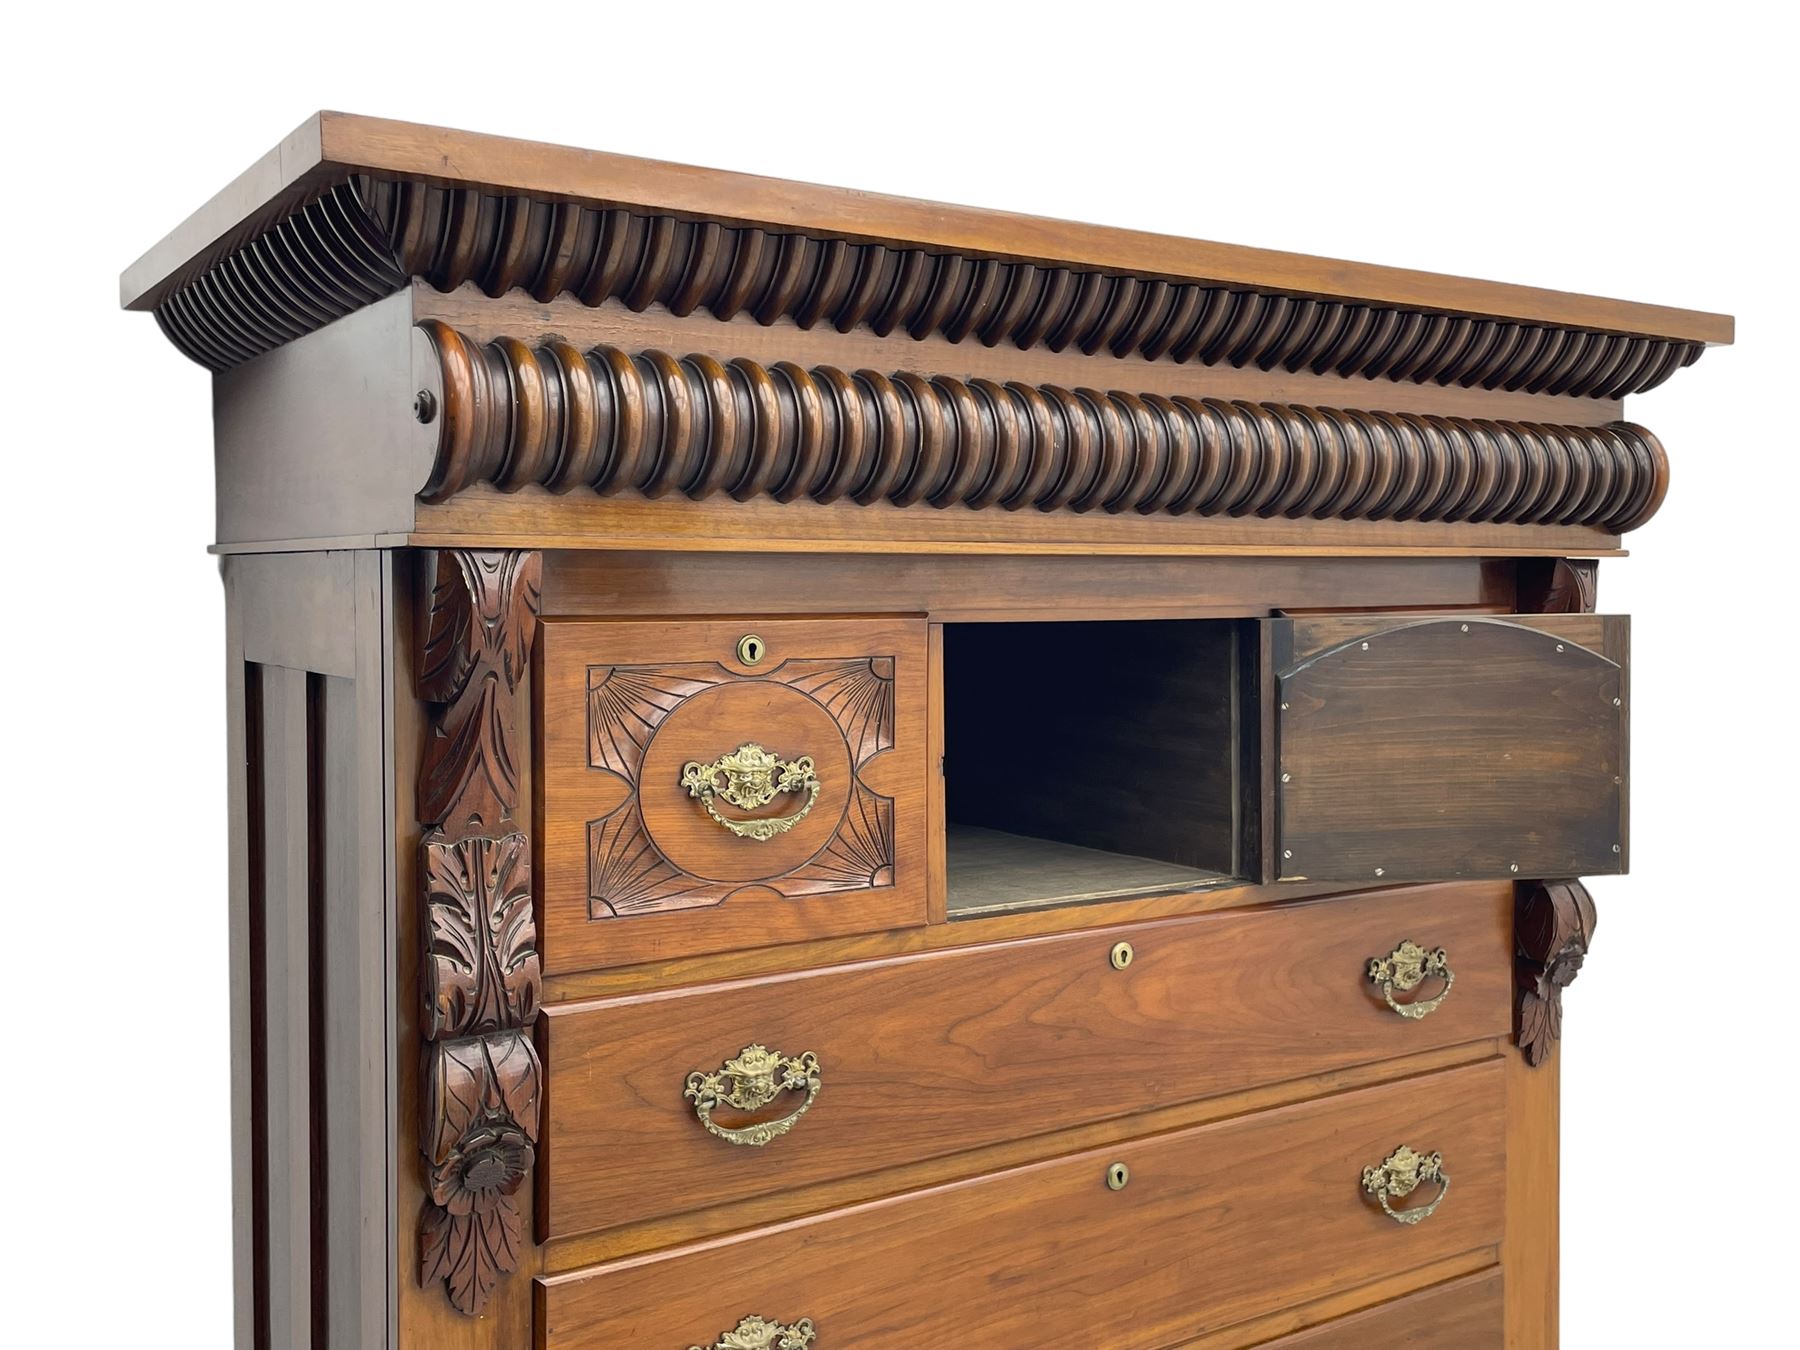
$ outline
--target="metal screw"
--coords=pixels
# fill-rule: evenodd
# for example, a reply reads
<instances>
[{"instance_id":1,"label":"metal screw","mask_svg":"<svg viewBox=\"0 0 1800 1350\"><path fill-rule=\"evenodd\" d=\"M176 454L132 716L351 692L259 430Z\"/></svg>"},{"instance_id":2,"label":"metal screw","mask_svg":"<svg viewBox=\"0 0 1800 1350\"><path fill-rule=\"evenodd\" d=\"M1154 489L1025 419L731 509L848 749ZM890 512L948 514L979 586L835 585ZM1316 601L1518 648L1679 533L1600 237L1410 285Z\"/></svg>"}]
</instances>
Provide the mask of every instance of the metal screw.
<instances>
[{"instance_id":1,"label":"metal screw","mask_svg":"<svg viewBox=\"0 0 1800 1350\"><path fill-rule=\"evenodd\" d=\"M1366 641L1361 643L1361 650L1366 651L1370 649L1370 644Z\"/></svg>"},{"instance_id":2,"label":"metal screw","mask_svg":"<svg viewBox=\"0 0 1800 1350\"><path fill-rule=\"evenodd\" d=\"M1291 848L1283 851L1283 859L1291 859L1293 855Z\"/></svg>"},{"instance_id":3,"label":"metal screw","mask_svg":"<svg viewBox=\"0 0 1800 1350\"><path fill-rule=\"evenodd\" d=\"M1376 867L1374 870L1374 874L1378 877L1385 875L1385 869L1381 867Z\"/></svg>"},{"instance_id":4,"label":"metal screw","mask_svg":"<svg viewBox=\"0 0 1800 1350\"><path fill-rule=\"evenodd\" d=\"M1470 630L1468 624L1465 623L1461 625L1461 631L1464 633L1468 633Z\"/></svg>"},{"instance_id":5,"label":"metal screw","mask_svg":"<svg viewBox=\"0 0 1800 1350\"><path fill-rule=\"evenodd\" d=\"M1612 852L1616 854L1621 853L1621 846L1616 843L1612 847Z\"/></svg>"},{"instance_id":6,"label":"metal screw","mask_svg":"<svg viewBox=\"0 0 1800 1350\"><path fill-rule=\"evenodd\" d=\"M437 402L434 394L427 390L421 390L416 394L414 404L414 413L417 421L423 424L429 424L435 419L437 408Z\"/></svg>"},{"instance_id":7,"label":"metal screw","mask_svg":"<svg viewBox=\"0 0 1800 1350\"><path fill-rule=\"evenodd\" d=\"M1113 946L1109 955L1110 964L1116 970L1122 971L1132 964L1135 954L1131 943L1122 941Z\"/></svg>"},{"instance_id":8,"label":"metal screw","mask_svg":"<svg viewBox=\"0 0 1800 1350\"><path fill-rule=\"evenodd\" d=\"M1615 696L1612 700L1613 706L1617 707L1622 706L1621 699Z\"/></svg>"},{"instance_id":9,"label":"metal screw","mask_svg":"<svg viewBox=\"0 0 1800 1350\"><path fill-rule=\"evenodd\" d=\"M1564 644L1558 642L1555 646L1555 650L1560 653L1565 651Z\"/></svg>"},{"instance_id":10,"label":"metal screw","mask_svg":"<svg viewBox=\"0 0 1800 1350\"><path fill-rule=\"evenodd\" d=\"M1282 782L1286 783L1291 781L1291 773L1284 772L1282 775Z\"/></svg>"},{"instance_id":11,"label":"metal screw","mask_svg":"<svg viewBox=\"0 0 1800 1350\"><path fill-rule=\"evenodd\" d=\"M1283 702L1280 706L1281 710L1285 711L1289 709L1290 704Z\"/></svg>"},{"instance_id":12,"label":"metal screw","mask_svg":"<svg viewBox=\"0 0 1800 1350\"><path fill-rule=\"evenodd\" d=\"M1510 871L1516 874L1519 870L1519 865L1515 862L1509 864Z\"/></svg>"},{"instance_id":13,"label":"metal screw","mask_svg":"<svg viewBox=\"0 0 1800 1350\"><path fill-rule=\"evenodd\" d=\"M1108 1167L1106 1174L1106 1185L1115 1192L1123 1190L1130 1181L1130 1170L1127 1165L1121 1162L1115 1162Z\"/></svg>"}]
</instances>

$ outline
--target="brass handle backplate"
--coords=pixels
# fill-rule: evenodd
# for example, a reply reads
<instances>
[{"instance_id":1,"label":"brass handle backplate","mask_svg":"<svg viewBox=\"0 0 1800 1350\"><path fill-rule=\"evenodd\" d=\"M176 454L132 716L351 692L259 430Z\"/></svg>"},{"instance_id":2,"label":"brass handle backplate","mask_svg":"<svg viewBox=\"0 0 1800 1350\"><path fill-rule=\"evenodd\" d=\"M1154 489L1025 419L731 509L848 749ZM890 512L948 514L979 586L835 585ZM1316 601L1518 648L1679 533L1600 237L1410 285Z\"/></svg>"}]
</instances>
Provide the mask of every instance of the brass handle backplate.
<instances>
[{"instance_id":1,"label":"brass handle backplate","mask_svg":"<svg viewBox=\"0 0 1800 1350\"><path fill-rule=\"evenodd\" d=\"M690 760L682 767L680 785L703 804L710 818L739 837L765 841L790 830L807 816L823 790L810 755L784 762L760 745L750 742L708 764ZM807 792L807 799L799 810L787 816L735 819L722 815L715 806L715 796L741 809L752 810L766 806L777 794Z\"/></svg>"},{"instance_id":2,"label":"brass handle backplate","mask_svg":"<svg viewBox=\"0 0 1800 1350\"><path fill-rule=\"evenodd\" d=\"M1403 1145L1378 1166L1365 1168L1362 1177L1363 1189L1378 1200L1384 1212L1395 1221L1404 1225L1416 1224L1431 1216L1447 1196L1451 1179L1443 1172L1441 1154L1423 1155ZM1428 1182L1437 1185L1438 1193L1428 1204L1409 1209L1399 1210L1392 1207L1391 1200L1405 1199L1421 1185Z\"/></svg>"},{"instance_id":3,"label":"brass handle backplate","mask_svg":"<svg viewBox=\"0 0 1800 1350\"><path fill-rule=\"evenodd\" d=\"M1387 958L1371 959L1368 964L1368 979L1380 988L1390 1008L1402 1017L1414 1020L1422 1019L1441 1005L1451 992L1455 977L1449 966L1446 949L1427 950L1406 939ZM1395 999L1395 991L1410 993L1431 977L1442 979L1443 987L1434 997L1402 1003Z\"/></svg>"},{"instance_id":4,"label":"brass handle backplate","mask_svg":"<svg viewBox=\"0 0 1800 1350\"><path fill-rule=\"evenodd\" d=\"M692 1346L689 1350L804 1350L813 1345L816 1335L813 1322L804 1318L792 1324L780 1324L758 1316L752 1316L742 1319L735 1329L725 1332L710 1347Z\"/></svg>"},{"instance_id":5,"label":"brass handle backplate","mask_svg":"<svg viewBox=\"0 0 1800 1350\"><path fill-rule=\"evenodd\" d=\"M755 1043L715 1071L689 1073L683 1095L693 1103L697 1118L710 1133L732 1144L760 1147L789 1132L811 1107L821 1089L820 1066L817 1056L810 1051L796 1057L788 1057ZM711 1117L720 1104L742 1111L756 1111L770 1104L784 1091L804 1093L804 1100L788 1115L775 1121L734 1128L718 1124Z\"/></svg>"}]
</instances>

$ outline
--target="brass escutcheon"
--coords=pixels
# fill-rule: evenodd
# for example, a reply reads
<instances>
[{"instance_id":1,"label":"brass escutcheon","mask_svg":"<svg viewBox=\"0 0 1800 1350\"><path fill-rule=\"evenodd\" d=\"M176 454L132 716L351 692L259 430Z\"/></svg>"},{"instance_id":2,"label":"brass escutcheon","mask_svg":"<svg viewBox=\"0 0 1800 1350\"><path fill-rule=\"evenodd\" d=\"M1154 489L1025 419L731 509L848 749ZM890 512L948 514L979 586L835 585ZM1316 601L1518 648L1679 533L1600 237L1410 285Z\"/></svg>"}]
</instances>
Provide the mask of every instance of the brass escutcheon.
<instances>
[{"instance_id":1,"label":"brass escutcheon","mask_svg":"<svg viewBox=\"0 0 1800 1350\"><path fill-rule=\"evenodd\" d=\"M1447 951L1441 948L1429 951L1406 939L1386 958L1371 959L1368 964L1368 979L1379 987L1391 1009L1404 1018L1418 1020L1428 1015L1444 1002L1451 992L1455 977L1447 962ZM1402 1003L1394 999L1395 990L1409 994L1430 977L1441 978L1444 986L1435 997Z\"/></svg>"},{"instance_id":2,"label":"brass escutcheon","mask_svg":"<svg viewBox=\"0 0 1800 1350\"><path fill-rule=\"evenodd\" d=\"M1364 1191L1378 1199L1382 1209L1390 1218L1403 1225L1414 1225L1431 1216L1447 1196L1451 1179L1442 1171L1441 1155L1434 1153L1426 1156L1403 1144L1378 1166L1365 1168L1362 1177ZM1389 1199L1405 1199L1419 1186L1427 1181L1439 1186L1438 1194L1427 1204L1413 1209L1395 1210Z\"/></svg>"},{"instance_id":3,"label":"brass escutcheon","mask_svg":"<svg viewBox=\"0 0 1800 1350\"><path fill-rule=\"evenodd\" d=\"M1116 1192L1124 1189L1129 1183L1131 1174L1128 1166L1122 1162L1115 1162L1108 1167L1106 1175L1106 1183L1108 1188Z\"/></svg>"},{"instance_id":4,"label":"brass escutcheon","mask_svg":"<svg viewBox=\"0 0 1800 1350\"><path fill-rule=\"evenodd\" d=\"M749 1316L741 1320L735 1329L725 1332L710 1347L692 1346L689 1350L806 1350L815 1340L815 1327L811 1320L803 1318L793 1324L780 1324L758 1316Z\"/></svg>"},{"instance_id":5,"label":"brass escutcheon","mask_svg":"<svg viewBox=\"0 0 1800 1350\"><path fill-rule=\"evenodd\" d=\"M742 635L736 646L736 654L739 662L747 666L754 666L762 661L767 652L767 642L759 635L753 633Z\"/></svg>"},{"instance_id":6,"label":"brass escutcheon","mask_svg":"<svg viewBox=\"0 0 1800 1350\"><path fill-rule=\"evenodd\" d=\"M1129 942L1121 941L1113 946L1109 955L1110 964L1116 970L1122 971L1131 965L1135 957L1134 946Z\"/></svg>"},{"instance_id":7,"label":"brass escutcheon","mask_svg":"<svg viewBox=\"0 0 1800 1350\"><path fill-rule=\"evenodd\" d=\"M760 1044L751 1044L715 1072L694 1071L687 1076L683 1096L694 1104L696 1116L710 1133L732 1144L761 1147L789 1132L808 1111L822 1088L818 1056L811 1052L789 1058ZM783 1092L804 1092L804 1099L791 1114L775 1121L735 1128L720 1125L712 1119L713 1111L721 1104L746 1113L764 1108Z\"/></svg>"},{"instance_id":8,"label":"brass escutcheon","mask_svg":"<svg viewBox=\"0 0 1800 1350\"><path fill-rule=\"evenodd\" d=\"M693 760L683 765L680 781L692 797L701 801L708 815L720 826L741 837L763 842L790 830L807 816L823 790L810 755L785 762L755 742L748 742L707 765ZM765 806L778 794L807 792L807 799L799 810L787 816L735 819L722 815L713 803L716 796L741 809L752 810Z\"/></svg>"}]
</instances>

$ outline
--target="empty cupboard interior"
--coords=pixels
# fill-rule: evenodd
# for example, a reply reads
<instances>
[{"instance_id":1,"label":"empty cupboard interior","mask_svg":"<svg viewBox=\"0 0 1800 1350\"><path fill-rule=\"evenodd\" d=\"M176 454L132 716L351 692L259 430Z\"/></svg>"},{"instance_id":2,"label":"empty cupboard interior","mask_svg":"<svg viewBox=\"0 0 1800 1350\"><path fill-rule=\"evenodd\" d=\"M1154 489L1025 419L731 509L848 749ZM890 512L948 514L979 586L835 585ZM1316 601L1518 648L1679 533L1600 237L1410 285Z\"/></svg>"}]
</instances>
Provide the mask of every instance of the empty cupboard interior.
<instances>
[{"instance_id":1,"label":"empty cupboard interior","mask_svg":"<svg viewBox=\"0 0 1800 1350\"><path fill-rule=\"evenodd\" d=\"M948 910L953 918L1084 901L1201 889L1247 875L1245 768L1255 708L1254 679L1245 677L1247 652L1254 650L1254 628L1236 619L945 624L943 662L944 760Z\"/></svg>"}]
</instances>

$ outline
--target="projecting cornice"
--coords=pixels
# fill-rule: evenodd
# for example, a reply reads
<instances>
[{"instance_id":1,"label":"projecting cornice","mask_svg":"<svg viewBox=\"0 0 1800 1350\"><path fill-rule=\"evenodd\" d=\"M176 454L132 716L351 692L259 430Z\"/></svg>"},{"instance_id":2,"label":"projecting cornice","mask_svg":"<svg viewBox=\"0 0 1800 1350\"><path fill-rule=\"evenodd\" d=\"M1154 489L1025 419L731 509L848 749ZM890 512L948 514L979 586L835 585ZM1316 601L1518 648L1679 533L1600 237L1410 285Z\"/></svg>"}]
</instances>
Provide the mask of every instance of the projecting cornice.
<instances>
[{"instance_id":1,"label":"projecting cornice","mask_svg":"<svg viewBox=\"0 0 1800 1350\"><path fill-rule=\"evenodd\" d=\"M174 343L208 368L225 370L397 291L415 278L445 290L471 284L494 296L517 288L538 298L780 323L1105 356L1611 399L1653 387L1733 331L1721 316L898 199L335 114L320 114L127 272L121 287L128 306L153 309Z\"/></svg>"}]
</instances>

